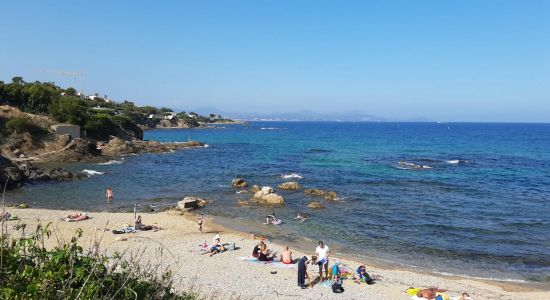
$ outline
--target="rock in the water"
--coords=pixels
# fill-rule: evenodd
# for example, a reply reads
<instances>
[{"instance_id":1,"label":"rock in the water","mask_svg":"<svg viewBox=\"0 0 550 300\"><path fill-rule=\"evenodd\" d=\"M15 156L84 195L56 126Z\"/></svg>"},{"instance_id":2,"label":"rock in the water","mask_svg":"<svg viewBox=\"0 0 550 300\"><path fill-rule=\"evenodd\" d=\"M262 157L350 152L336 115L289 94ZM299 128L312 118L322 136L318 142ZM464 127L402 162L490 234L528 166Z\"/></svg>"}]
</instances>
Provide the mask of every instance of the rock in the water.
<instances>
[{"instance_id":1,"label":"rock in the water","mask_svg":"<svg viewBox=\"0 0 550 300\"><path fill-rule=\"evenodd\" d=\"M237 188L243 188L248 186L248 183L242 178L234 178L232 181L232 187Z\"/></svg>"},{"instance_id":2,"label":"rock in the water","mask_svg":"<svg viewBox=\"0 0 550 300\"><path fill-rule=\"evenodd\" d=\"M258 185L254 185L250 188L250 192L255 193L261 190L259 186Z\"/></svg>"},{"instance_id":3,"label":"rock in the water","mask_svg":"<svg viewBox=\"0 0 550 300\"><path fill-rule=\"evenodd\" d=\"M29 208L29 205L25 203L22 203L18 205L18 207L23 209L28 208Z\"/></svg>"},{"instance_id":4,"label":"rock in the water","mask_svg":"<svg viewBox=\"0 0 550 300\"><path fill-rule=\"evenodd\" d=\"M0 155L0 185L4 186L7 182L7 189L15 188L22 185L24 183L25 179L24 173L20 169L19 167L3 156Z\"/></svg>"},{"instance_id":5,"label":"rock in the water","mask_svg":"<svg viewBox=\"0 0 550 300\"><path fill-rule=\"evenodd\" d=\"M183 211L189 211L194 209L198 209L204 207L208 202L208 201L202 198L191 196L186 196L186 197L177 203L179 208Z\"/></svg>"},{"instance_id":6,"label":"rock in the water","mask_svg":"<svg viewBox=\"0 0 550 300\"><path fill-rule=\"evenodd\" d=\"M249 202L245 200L238 200L238 204L242 206L250 204L249 203Z\"/></svg>"},{"instance_id":7,"label":"rock in the water","mask_svg":"<svg viewBox=\"0 0 550 300\"><path fill-rule=\"evenodd\" d=\"M302 187L301 186L298 182L284 182L286 183L281 183L278 187L279 189L288 190L298 190Z\"/></svg>"},{"instance_id":8,"label":"rock in the water","mask_svg":"<svg viewBox=\"0 0 550 300\"><path fill-rule=\"evenodd\" d=\"M331 201L335 200L337 199L337 195L336 193L332 191L328 191L319 189L306 189L305 188L304 193L312 195L320 196L325 198L326 200Z\"/></svg>"},{"instance_id":9,"label":"rock in the water","mask_svg":"<svg viewBox=\"0 0 550 300\"><path fill-rule=\"evenodd\" d=\"M309 209L310 208L315 209L321 209L325 207L318 201L313 201L308 204Z\"/></svg>"},{"instance_id":10,"label":"rock in the water","mask_svg":"<svg viewBox=\"0 0 550 300\"><path fill-rule=\"evenodd\" d=\"M284 198L280 195L276 194L272 188L267 186L263 186L260 190L256 192L251 200L253 202L268 204L284 204L285 202Z\"/></svg>"}]
</instances>

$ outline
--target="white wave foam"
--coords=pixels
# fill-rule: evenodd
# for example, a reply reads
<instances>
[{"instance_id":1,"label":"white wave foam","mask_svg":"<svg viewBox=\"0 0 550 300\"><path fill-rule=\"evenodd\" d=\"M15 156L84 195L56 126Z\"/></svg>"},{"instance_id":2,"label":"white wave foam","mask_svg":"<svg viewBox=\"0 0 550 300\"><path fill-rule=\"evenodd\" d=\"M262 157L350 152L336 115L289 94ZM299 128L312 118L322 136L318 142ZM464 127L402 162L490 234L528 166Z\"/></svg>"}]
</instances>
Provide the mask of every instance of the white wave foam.
<instances>
[{"instance_id":1,"label":"white wave foam","mask_svg":"<svg viewBox=\"0 0 550 300\"><path fill-rule=\"evenodd\" d=\"M97 164L100 165L108 165L117 164L121 164L124 162L120 160L109 160L108 162L100 163Z\"/></svg>"},{"instance_id":2,"label":"white wave foam","mask_svg":"<svg viewBox=\"0 0 550 300\"><path fill-rule=\"evenodd\" d=\"M239 190L241 191L236 191L236 194L247 193L247 191L245 190Z\"/></svg>"},{"instance_id":3,"label":"white wave foam","mask_svg":"<svg viewBox=\"0 0 550 300\"><path fill-rule=\"evenodd\" d=\"M294 178L299 179L303 179L303 176L300 175L295 173L291 173L293 174L282 175L281 178L286 179Z\"/></svg>"},{"instance_id":4,"label":"white wave foam","mask_svg":"<svg viewBox=\"0 0 550 300\"><path fill-rule=\"evenodd\" d=\"M270 127L263 127L259 129L263 130L279 130L282 128Z\"/></svg>"},{"instance_id":5,"label":"white wave foam","mask_svg":"<svg viewBox=\"0 0 550 300\"><path fill-rule=\"evenodd\" d=\"M95 171L97 170L83 169L85 170L81 171L89 176L98 175L103 175L104 173L105 172Z\"/></svg>"},{"instance_id":6,"label":"white wave foam","mask_svg":"<svg viewBox=\"0 0 550 300\"><path fill-rule=\"evenodd\" d=\"M465 160L464 160L447 160L446 162L449 164L464 164L469 162Z\"/></svg>"}]
</instances>

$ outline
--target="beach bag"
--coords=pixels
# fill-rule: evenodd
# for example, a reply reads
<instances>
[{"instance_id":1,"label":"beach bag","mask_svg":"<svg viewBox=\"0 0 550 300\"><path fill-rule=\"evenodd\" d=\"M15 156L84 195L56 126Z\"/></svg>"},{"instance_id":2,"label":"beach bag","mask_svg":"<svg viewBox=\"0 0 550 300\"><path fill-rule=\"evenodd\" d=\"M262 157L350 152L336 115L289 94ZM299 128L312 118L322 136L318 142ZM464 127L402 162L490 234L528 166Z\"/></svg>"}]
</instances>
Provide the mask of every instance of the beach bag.
<instances>
[{"instance_id":1,"label":"beach bag","mask_svg":"<svg viewBox=\"0 0 550 300\"><path fill-rule=\"evenodd\" d=\"M344 291L344 289L340 282L334 282L332 285L332 289L334 293L343 293Z\"/></svg>"}]
</instances>

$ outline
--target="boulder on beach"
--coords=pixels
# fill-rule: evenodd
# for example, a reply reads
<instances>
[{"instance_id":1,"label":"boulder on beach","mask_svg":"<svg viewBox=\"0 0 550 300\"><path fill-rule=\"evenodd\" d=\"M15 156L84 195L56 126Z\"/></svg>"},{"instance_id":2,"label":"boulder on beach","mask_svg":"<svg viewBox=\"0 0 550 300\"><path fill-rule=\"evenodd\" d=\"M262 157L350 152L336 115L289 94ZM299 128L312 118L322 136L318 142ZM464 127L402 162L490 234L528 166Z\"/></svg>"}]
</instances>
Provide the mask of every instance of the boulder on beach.
<instances>
[{"instance_id":1,"label":"boulder on beach","mask_svg":"<svg viewBox=\"0 0 550 300\"><path fill-rule=\"evenodd\" d=\"M237 188L243 188L248 186L248 183L242 178L234 178L231 183L232 187Z\"/></svg>"},{"instance_id":2,"label":"boulder on beach","mask_svg":"<svg viewBox=\"0 0 550 300\"><path fill-rule=\"evenodd\" d=\"M323 197L327 200L330 201L332 201L337 199L337 195L334 191L330 191L318 189L305 189L304 192L306 194L314 195Z\"/></svg>"},{"instance_id":3,"label":"boulder on beach","mask_svg":"<svg viewBox=\"0 0 550 300\"><path fill-rule=\"evenodd\" d=\"M208 200L202 198L191 196L187 196L177 203L180 210L185 211L189 211L194 209L198 209L204 207L208 202Z\"/></svg>"},{"instance_id":4,"label":"boulder on beach","mask_svg":"<svg viewBox=\"0 0 550 300\"><path fill-rule=\"evenodd\" d=\"M272 188L267 186L265 186L255 193L254 194L251 200L253 202L267 204L284 204L285 202L284 198L280 195L276 194Z\"/></svg>"},{"instance_id":5,"label":"boulder on beach","mask_svg":"<svg viewBox=\"0 0 550 300\"><path fill-rule=\"evenodd\" d=\"M308 206L309 208L314 209L321 209L325 207L318 201L313 201L308 204Z\"/></svg>"},{"instance_id":6,"label":"boulder on beach","mask_svg":"<svg viewBox=\"0 0 550 300\"><path fill-rule=\"evenodd\" d=\"M284 190L298 190L302 187L301 186L298 182L284 182L279 185L278 188Z\"/></svg>"}]
</instances>

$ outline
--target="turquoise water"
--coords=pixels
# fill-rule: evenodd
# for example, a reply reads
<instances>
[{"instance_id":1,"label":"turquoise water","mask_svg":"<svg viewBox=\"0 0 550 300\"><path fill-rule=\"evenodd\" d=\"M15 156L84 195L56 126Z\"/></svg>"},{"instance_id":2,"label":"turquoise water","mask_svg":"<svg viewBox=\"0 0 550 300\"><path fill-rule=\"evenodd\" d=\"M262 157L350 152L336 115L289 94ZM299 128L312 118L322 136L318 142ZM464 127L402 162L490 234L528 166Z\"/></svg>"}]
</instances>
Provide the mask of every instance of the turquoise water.
<instances>
[{"instance_id":1,"label":"turquoise water","mask_svg":"<svg viewBox=\"0 0 550 300\"><path fill-rule=\"evenodd\" d=\"M26 201L36 207L100 210L127 210L137 203L143 209L151 207L157 209L173 203L187 195L201 196L214 200L206 209L206 213L228 217L235 222L289 241L311 241L322 239L340 251L399 262L431 270L479 277L549 282L550 269L550 124L322 123L278 122L253 122L249 126L225 125L217 129L199 130L170 129L147 131L144 138L162 141L185 141L189 138L207 143L210 147L181 150L173 153L126 156L111 164L72 164L67 167L77 170L89 169L105 173L78 182L54 183L30 185L9 195L11 201ZM326 209L314 211L308 209L307 204L316 198L297 192L280 192L288 202L284 207L238 206L237 200L250 198L250 194L237 194L229 187L232 177L243 177L253 184L274 186L285 181L281 175L300 174L302 186L335 190L343 200L332 203L324 202ZM265 215L274 212L286 222L276 228L263 225ZM311 213L311 221L297 225L292 219L298 211ZM115 204L105 204L104 195L106 186L113 186L115 193ZM426 167L414 169L410 163Z\"/></svg>"}]
</instances>

